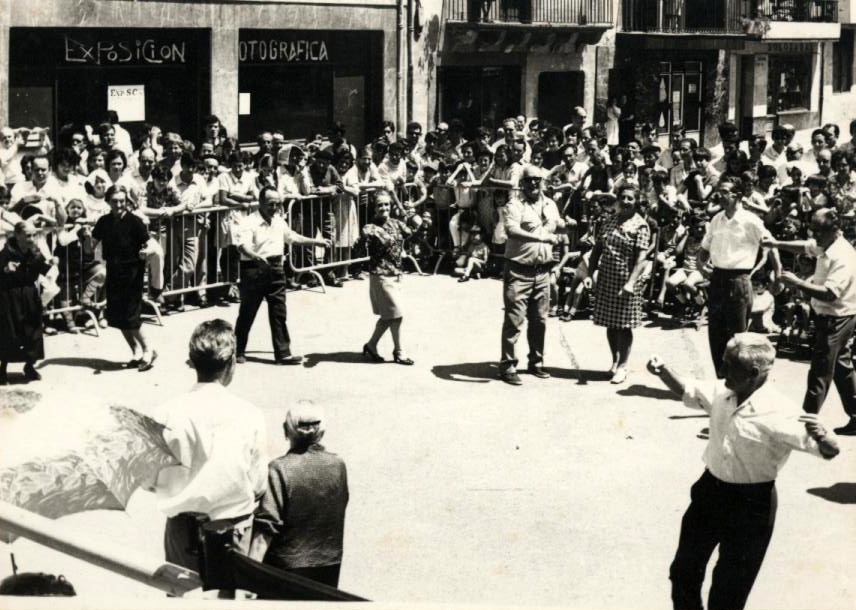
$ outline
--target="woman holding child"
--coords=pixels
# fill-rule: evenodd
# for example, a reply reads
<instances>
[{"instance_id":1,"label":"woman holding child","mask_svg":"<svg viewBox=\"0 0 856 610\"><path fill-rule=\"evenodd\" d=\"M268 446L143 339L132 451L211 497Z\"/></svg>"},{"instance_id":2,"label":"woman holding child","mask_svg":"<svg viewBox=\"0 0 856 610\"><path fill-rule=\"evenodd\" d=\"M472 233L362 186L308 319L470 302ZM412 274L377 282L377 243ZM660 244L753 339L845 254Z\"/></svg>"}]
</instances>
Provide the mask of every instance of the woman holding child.
<instances>
[{"instance_id":1,"label":"woman holding child","mask_svg":"<svg viewBox=\"0 0 856 610\"><path fill-rule=\"evenodd\" d=\"M404 238L411 234L422 219L416 214L411 215L406 222L391 217L392 196L386 191L379 191L374 198L375 215L374 220L363 227L361 236L356 247L360 248L364 243L368 249L369 260L367 264L370 275L370 297L374 314L379 315L374 332L368 342L363 347L363 354L373 362L384 362L384 358L378 354L377 343L389 328L394 343L393 360L401 365L413 365L414 361L404 355L400 340L400 331L403 318L403 311L401 305L401 262Z\"/></svg>"}]
</instances>

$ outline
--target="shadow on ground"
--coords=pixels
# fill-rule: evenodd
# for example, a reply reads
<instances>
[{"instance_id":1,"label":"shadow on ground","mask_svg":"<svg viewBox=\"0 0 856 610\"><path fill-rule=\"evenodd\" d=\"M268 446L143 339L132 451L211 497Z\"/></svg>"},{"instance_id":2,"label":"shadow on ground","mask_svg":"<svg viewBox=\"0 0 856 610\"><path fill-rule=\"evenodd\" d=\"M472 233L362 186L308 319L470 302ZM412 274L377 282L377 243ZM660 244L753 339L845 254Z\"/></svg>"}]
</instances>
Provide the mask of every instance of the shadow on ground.
<instances>
[{"instance_id":1,"label":"shadow on ground","mask_svg":"<svg viewBox=\"0 0 856 610\"><path fill-rule=\"evenodd\" d=\"M834 485L824 488L812 488L807 490L807 493L819 497L828 501L840 504L856 504L856 483L835 483Z\"/></svg>"},{"instance_id":2,"label":"shadow on ground","mask_svg":"<svg viewBox=\"0 0 856 610\"><path fill-rule=\"evenodd\" d=\"M360 364L384 364L370 361L360 352L344 352L316 353L306 354L304 357L304 362L303 366L307 368L311 368L322 362ZM391 363L394 361L390 358L385 363Z\"/></svg>"},{"instance_id":3,"label":"shadow on ground","mask_svg":"<svg viewBox=\"0 0 856 610\"><path fill-rule=\"evenodd\" d=\"M111 372L129 370L126 362L109 361L104 359L83 357L62 357L43 360L36 368L40 369L51 366L65 366L87 368L92 369L94 374L98 374L102 372Z\"/></svg>"},{"instance_id":4,"label":"shadow on ground","mask_svg":"<svg viewBox=\"0 0 856 610\"><path fill-rule=\"evenodd\" d=\"M640 384L634 384L617 392L617 394L623 396L651 398L659 400L669 400L680 401L679 397L669 390L666 389L653 387Z\"/></svg>"},{"instance_id":5,"label":"shadow on ground","mask_svg":"<svg viewBox=\"0 0 856 610\"><path fill-rule=\"evenodd\" d=\"M432 368L432 373L441 380L473 383L485 383L489 381L498 381L499 367L497 361L487 361L483 362L460 363L448 365L437 365ZM582 369L564 369L553 367L543 367L553 378L575 380L580 384L584 384L590 381L605 381L610 379L610 373L606 371L598 371ZM522 375L527 375L524 367L517 371Z\"/></svg>"}]
</instances>

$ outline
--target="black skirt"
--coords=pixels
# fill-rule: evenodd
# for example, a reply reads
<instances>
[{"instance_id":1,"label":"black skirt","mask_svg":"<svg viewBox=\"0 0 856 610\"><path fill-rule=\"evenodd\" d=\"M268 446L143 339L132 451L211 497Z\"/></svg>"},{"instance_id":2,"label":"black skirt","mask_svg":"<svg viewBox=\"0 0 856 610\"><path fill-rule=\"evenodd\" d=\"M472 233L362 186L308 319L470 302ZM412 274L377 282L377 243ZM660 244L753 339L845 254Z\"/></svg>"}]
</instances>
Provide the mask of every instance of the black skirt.
<instances>
[{"instance_id":1,"label":"black skirt","mask_svg":"<svg viewBox=\"0 0 856 610\"><path fill-rule=\"evenodd\" d=\"M44 359L42 307L38 290L34 283L24 286L15 286L0 290L0 360L8 362L29 362Z\"/></svg>"},{"instance_id":2,"label":"black skirt","mask_svg":"<svg viewBox=\"0 0 856 610\"><path fill-rule=\"evenodd\" d=\"M140 328L144 285L144 273L145 265L144 261L114 262L107 261L106 291L107 305L105 314L109 326L123 330L135 330Z\"/></svg>"}]
</instances>

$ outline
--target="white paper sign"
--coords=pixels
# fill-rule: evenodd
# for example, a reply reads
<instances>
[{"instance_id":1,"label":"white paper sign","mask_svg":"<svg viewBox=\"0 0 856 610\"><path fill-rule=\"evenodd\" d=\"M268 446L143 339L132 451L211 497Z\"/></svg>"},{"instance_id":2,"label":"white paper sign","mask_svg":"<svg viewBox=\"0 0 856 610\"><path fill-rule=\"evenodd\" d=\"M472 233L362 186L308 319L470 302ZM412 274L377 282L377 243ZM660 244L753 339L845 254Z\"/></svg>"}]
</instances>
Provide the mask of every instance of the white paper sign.
<instances>
[{"instance_id":1,"label":"white paper sign","mask_svg":"<svg viewBox=\"0 0 856 610\"><path fill-rule=\"evenodd\" d=\"M107 109L116 111L120 122L139 121L145 121L145 85L107 85Z\"/></svg>"},{"instance_id":2,"label":"white paper sign","mask_svg":"<svg viewBox=\"0 0 856 610\"><path fill-rule=\"evenodd\" d=\"M239 93L239 115L250 115L250 109L251 93Z\"/></svg>"}]
</instances>

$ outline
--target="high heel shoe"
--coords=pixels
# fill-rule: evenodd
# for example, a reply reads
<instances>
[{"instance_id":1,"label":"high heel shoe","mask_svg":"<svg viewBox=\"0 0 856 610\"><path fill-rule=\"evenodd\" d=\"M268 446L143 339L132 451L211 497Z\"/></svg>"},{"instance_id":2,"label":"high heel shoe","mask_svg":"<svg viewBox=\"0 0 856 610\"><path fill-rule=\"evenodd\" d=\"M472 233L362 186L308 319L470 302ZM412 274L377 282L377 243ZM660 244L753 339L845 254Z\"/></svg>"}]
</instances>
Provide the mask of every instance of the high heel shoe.
<instances>
[{"instance_id":1,"label":"high heel shoe","mask_svg":"<svg viewBox=\"0 0 856 610\"><path fill-rule=\"evenodd\" d=\"M364 344L362 352L364 356L365 356L370 360L374 362L385 362L385 359L376 352L372 351L369 347L368 344Z\"/></svg>"},{"instance_id":2,"label":"high heel shoe","mask_svg":"<svg viewBox=\"0 0 856 610\"><path fill-rule=\"evenodd\" d=\"M401 357L400 352L394 350L393 355L393 359L395 363L409 366L414 364L413 360L407 357Z\"/></svg>"}]
</instances>

